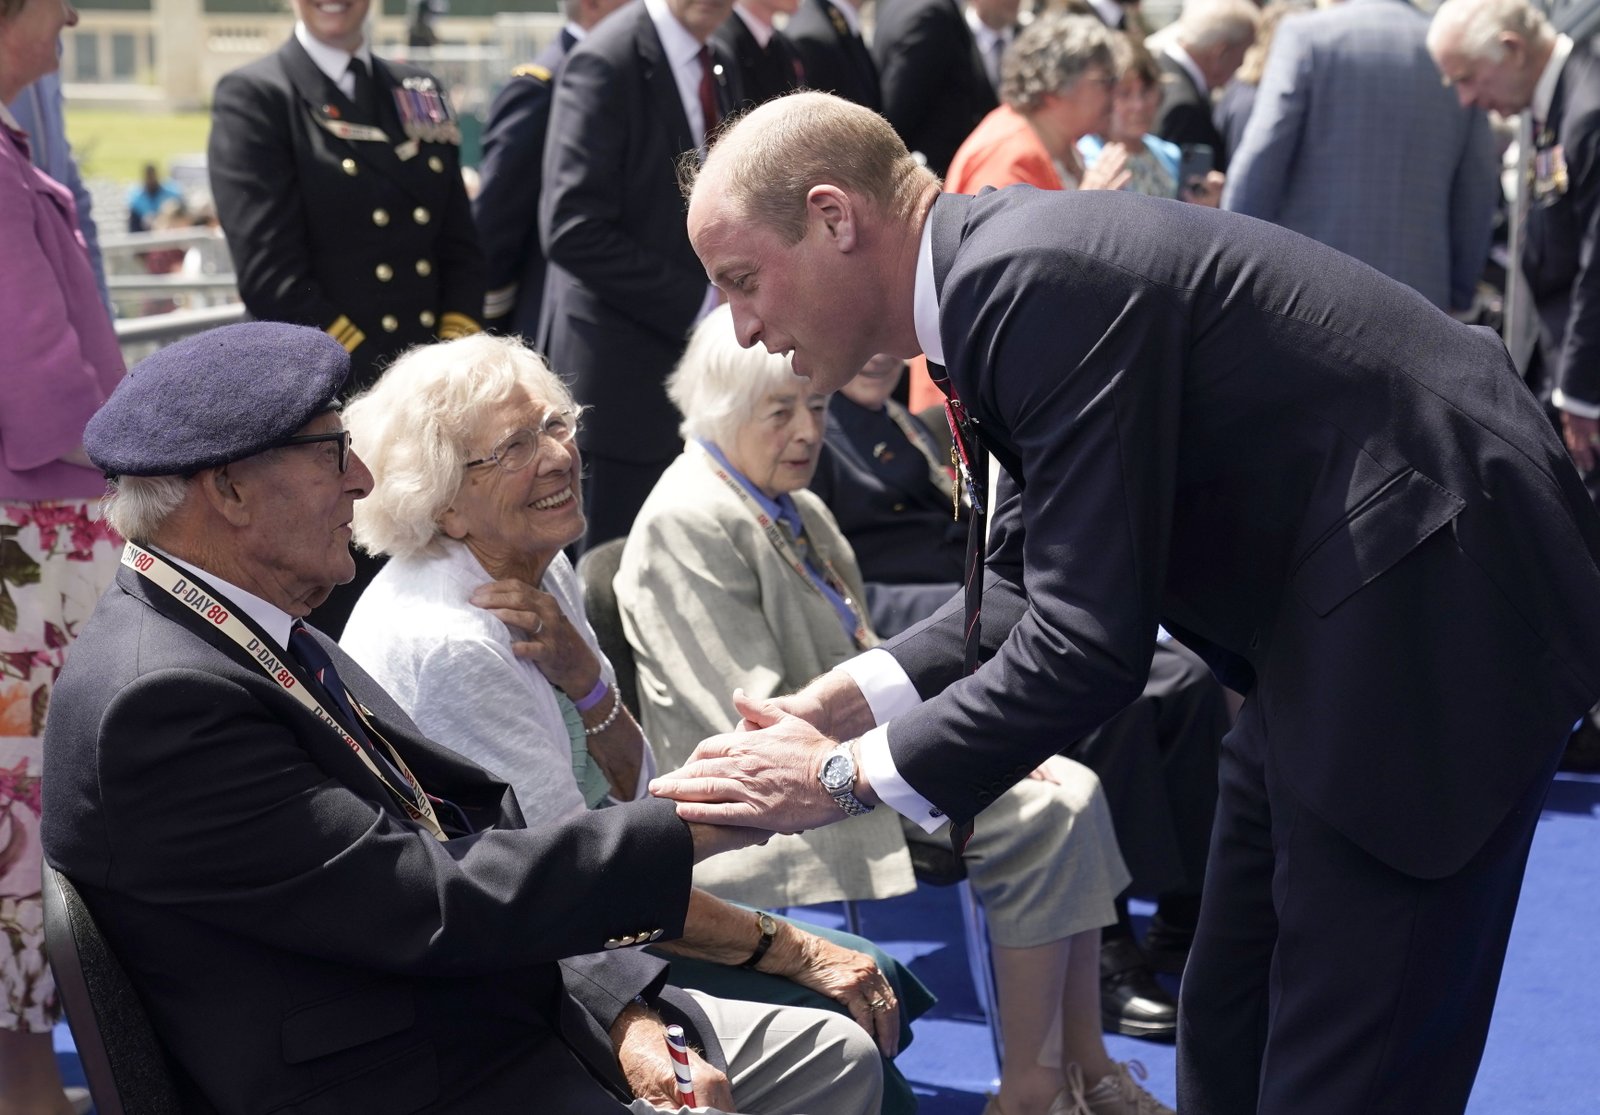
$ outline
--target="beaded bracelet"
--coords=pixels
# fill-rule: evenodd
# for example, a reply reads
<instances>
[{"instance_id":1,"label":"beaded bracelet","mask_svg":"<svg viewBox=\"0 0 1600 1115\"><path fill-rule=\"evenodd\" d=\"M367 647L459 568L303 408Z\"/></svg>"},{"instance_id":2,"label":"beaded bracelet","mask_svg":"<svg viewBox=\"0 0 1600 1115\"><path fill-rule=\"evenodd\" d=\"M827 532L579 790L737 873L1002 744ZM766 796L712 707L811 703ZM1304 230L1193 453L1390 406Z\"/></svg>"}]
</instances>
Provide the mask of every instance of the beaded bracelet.
<instances>
[{"instance_id":1,"label":"beaded bracelet","mask_svg":"<svg viewBox=\"0 0 1600 1115\"><path fill-rule=\"evenodd\" d=\"M584 733L586 737L592 737L604 731L614 723L622 712L623 706L620 695L620 691L613 689L613 701L611 709L603 720L597 724L584 727Z\"/></svg>"},{"instance_id":2,"label":"beaded bracelet","mask_svg":"<svg viewBox=\"0 0 1600 1115\"><path fill-rule=\"evenodd\" d=\"M576 708L581 712L587 712L598 706L603 699L607 688L607 681L602 674L597 680L593 688L584 696L574 702Z\"/></svg>"}]
</instances>

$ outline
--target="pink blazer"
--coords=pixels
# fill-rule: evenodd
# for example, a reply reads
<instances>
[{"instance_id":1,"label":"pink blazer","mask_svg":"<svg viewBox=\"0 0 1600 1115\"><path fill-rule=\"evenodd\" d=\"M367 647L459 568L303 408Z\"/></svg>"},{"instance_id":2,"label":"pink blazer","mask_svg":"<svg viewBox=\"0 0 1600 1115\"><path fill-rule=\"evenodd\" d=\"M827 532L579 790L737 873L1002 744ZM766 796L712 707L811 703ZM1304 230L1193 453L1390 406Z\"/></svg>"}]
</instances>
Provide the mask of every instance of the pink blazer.
<instances>
[{"instance_id":1,"label":"pink blazer","mask_svg":"<svg viewBox=\"0 0 1600 1115\"><path fill-rule=\"evenodd\" d=\"M25 137L0 123L0 272L0 470L0 499L25 501L96 496L104 490L104 481L95 469L60 463L56 458L79 446L86 422L126 372L115 333L100 298L70 192L30 164Z\"/></svg>"}]
</instances>

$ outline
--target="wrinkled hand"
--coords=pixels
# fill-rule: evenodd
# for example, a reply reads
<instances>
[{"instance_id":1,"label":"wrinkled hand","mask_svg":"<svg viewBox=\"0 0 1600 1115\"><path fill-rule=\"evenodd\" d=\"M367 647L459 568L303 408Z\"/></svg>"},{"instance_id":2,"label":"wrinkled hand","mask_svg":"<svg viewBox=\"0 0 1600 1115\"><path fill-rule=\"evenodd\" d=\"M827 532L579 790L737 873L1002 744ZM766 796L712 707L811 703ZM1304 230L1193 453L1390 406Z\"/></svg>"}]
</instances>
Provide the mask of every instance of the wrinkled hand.
<instances>
[{"instance_id":1,"label":"wrinkled hand","mask_svg":"<svg viewBox=\"0 0 1600 1115\"><path fill-rule=\"evenodd\" d=\"M599 661L583 637L568 619L553 596L519 579L509 578L481 586L473 591L470 602L500 618L513 632L512 650L517 657L533 662L543 675L573 700L580 699L592 690L601 675Z\"/></svg>"},{"instance_id":2,"label":"wrinkled hand","mask_svg":"<svg viewBox=\"0 0 1600 1115\"><path fill-rule=\"evenodd\" d=\"M898 1053L900 1030L900 1006L890 983L871 957L795 927L790 923L782 922L783 929L760 966L760 970L784 977L830 998L844 1006L855 1020L873 1039L884 1056L892 1058Z\"/></svg>"},{"instance_id":3,"label":"wrinkled hand","mask_svg":"<svg viewBox=\"0 0 1600 1115\"><path fill-rule=\"evenodd\" d=\"M1182 184L1181 193L1183 200L1196 204L1214 208L1220 207L1220 201L1225 183L1225 177L1221 171L1211 170L1202 178L1193 178Z\"/></svg>"},{"instance_id":4,"label":"wrinkled hand","mask_svg":"<svg viewBox=\"0 0 1600 1115\"><path fill-rule=\"evenodd\" d=\"M711 737L701 742L683 767L651 780L650 793L678 801L678 815L687 822L756 827L791 834L829 824L845 816L816 778L822 758L835 742L804 719L783 710L778 701L749 699L741 691L734 694L734 707L748 724L748 729Z\"/></svg>"},{"instance_id":5,"label":"wrinkled hand","mask_svg":"<svg viewBox=\"0 0 1600 1115\"><path fill-rule=\"evenodd\" d=\"M676 1111L683 1105L677 1090L675 1073L666 1042L665 1027L659 1018L636 1007L630 1007L612 1028L612 1037L622 1073L634 1095L661 1109ZM736 1111L727 1075L706 1062L692 1046L688 1052L696 1106L707 1106L726 1111Z\"/></svg>"},{"instance_id":6,"label":"wrinkled hand","mask_svg":"<svg viewBox=\"0 0 1600 1115\"><path fill-rule=\"evenodd\" d=\"M1086 170L1079 184L1079 190L1120 190L1132 180L1132 174L1127 168L1128 154L1126 149L1121 143L1108 143L1102 149L1094 165Z\"/></svg>"},{"instance_id":7,"label":"wrinkled hand","mask_svg":"<svg viewBox=\"0 0 1600 1115\"><path fill-rule=\"evenodd\" d=\"M761 703L766 707L789 714L809 723L822 734L836 740L859 737L876 725L870 705L850 675L840 670L834 670L822 675L794 694L770 698ZM743 718L738 726L741 731L755 730L756 725ZM740 690L734 696L736 711L740 702L749 700Z\"/></svg>"},{"instance_id":8,"label":"wrinkled hand","mask_svg":"<svg viewBox=\"0 0 1600 1115\"><path fill-rule=\"evenodd\" d=\"M1563 435L1567 448L1580 472L1586 475L1596 467L1597 452L1600 448L1600 419L1585 418L1563 410L1561 416Z\"/></svg>"}]
</instances>

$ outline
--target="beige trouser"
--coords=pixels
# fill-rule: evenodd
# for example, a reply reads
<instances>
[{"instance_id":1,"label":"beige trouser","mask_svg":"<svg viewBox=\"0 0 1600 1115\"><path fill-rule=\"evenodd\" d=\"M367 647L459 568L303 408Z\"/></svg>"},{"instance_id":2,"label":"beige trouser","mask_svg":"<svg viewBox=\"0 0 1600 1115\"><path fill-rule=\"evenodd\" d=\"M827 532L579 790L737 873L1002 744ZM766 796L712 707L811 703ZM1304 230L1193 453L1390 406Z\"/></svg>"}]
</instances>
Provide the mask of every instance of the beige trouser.
<instances>
[{"instance_id":1,"label":"beige trouser","mask_svg":"<svg viewBox=\"0 0 1600 1115\"><path fill-rule=\"evenodd\" d=\"M881 1105L882 1065L874 1042L855 1021L829 1011L718 998L686 989L708 1016L727 1060L730 1085L741 1112L750 1115L876 1115ZM628 1109L638 1115L651 1115L662 1110L636 1099ZM678 1108L679 1115L726 1115L717 1108Z\"/></svg>"}]
</instances>

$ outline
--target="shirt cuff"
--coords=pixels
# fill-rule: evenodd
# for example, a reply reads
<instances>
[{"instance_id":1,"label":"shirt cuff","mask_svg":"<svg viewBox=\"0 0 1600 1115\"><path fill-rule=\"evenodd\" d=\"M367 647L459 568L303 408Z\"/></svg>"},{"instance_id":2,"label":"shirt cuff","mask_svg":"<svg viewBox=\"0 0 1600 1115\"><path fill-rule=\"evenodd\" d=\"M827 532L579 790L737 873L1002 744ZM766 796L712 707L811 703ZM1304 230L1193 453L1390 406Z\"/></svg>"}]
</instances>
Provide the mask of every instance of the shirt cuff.
<instances>
[{"instance_id":1,"label":"shirt cuff","mask_svg":"<svg viewBox=\"0 0 1600 1115\"><path fill-rule=\"evenodd\" d=\"M899 662L886 650L873 648L834 667L851 677L869 704L875 724L884 725L894 717L903 714L921 703L920 695Z\"/></svg>"},{"instance_id":2,"label":"shirt cuff","mask_svg":"<svg viewBox=\"0 0 1600 1115\"><path fill-rule=\"evenodd\" d=\"M1570 413L1578 417L1589 419L1600 419L1600 405L1583 401L1564 394L1560 388L1555 388L1552 393L1551 400L1552 404L1559 409Z\"/></svg>"},{"instance_id":3,"label":"shirt cuff","mask_svg":"<svg viewBox=\"0 0 1600 1115\"><path fill-rule=\"evenodd\" d=\"M887 740L888 725L879 725L857 740L857 753L862 770L880 801L930 834L938 830L947 820L944 814L911 788L899 774L894 764Z\"/></svg>"}]
</instances>

